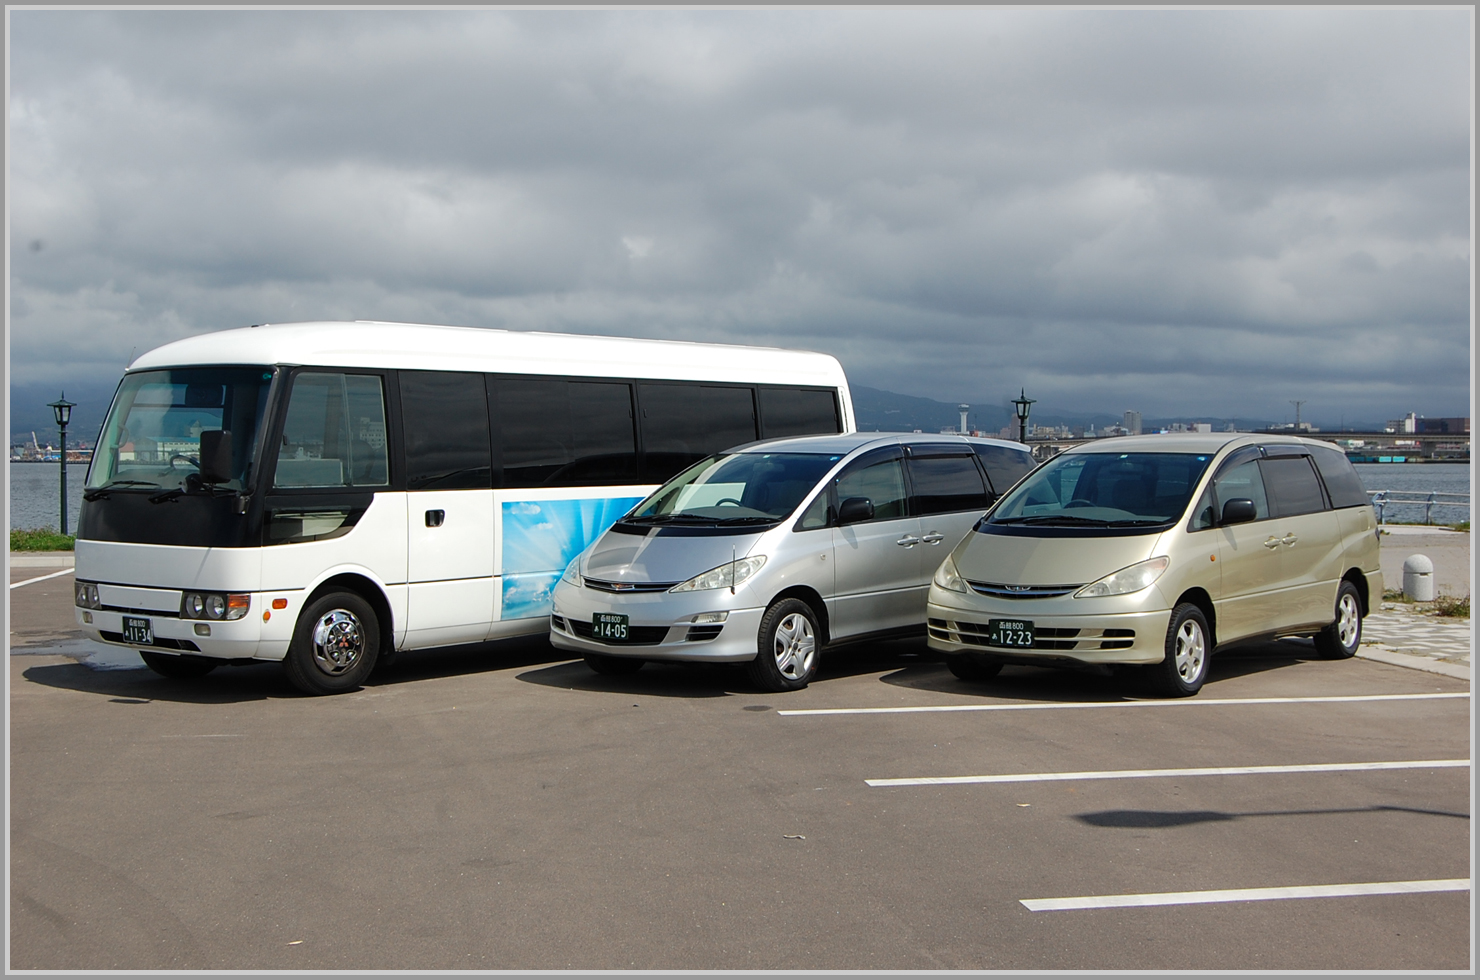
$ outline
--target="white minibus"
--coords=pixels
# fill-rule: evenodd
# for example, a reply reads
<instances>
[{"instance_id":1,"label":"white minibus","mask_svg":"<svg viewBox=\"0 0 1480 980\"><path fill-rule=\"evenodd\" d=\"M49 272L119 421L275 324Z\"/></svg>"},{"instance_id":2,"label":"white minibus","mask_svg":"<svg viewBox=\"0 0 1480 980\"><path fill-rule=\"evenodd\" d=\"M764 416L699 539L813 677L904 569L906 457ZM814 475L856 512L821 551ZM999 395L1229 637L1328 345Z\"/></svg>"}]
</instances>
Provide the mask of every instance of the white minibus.
<instances>
[{"instance_id":1,"label":"white minibus","mask_svg":"<svg viewBox=\"0 0 1480 980\"><path fill-rule=\"evenodd\" d=\"M197 677L222 664L280 660L296 687L316 695L350 690L397 651L482 641L548 630L551 591L570 561L617 519L677 472L714 452L760 438L855 430L850 393L839 362L824 354L766 348L362 321L254 326L195 336L152 350L128 366L103 426L86 483L76 548L76 616L92 639L135 648L153 670L170 677Z\"/></svg>"}]
</instances>

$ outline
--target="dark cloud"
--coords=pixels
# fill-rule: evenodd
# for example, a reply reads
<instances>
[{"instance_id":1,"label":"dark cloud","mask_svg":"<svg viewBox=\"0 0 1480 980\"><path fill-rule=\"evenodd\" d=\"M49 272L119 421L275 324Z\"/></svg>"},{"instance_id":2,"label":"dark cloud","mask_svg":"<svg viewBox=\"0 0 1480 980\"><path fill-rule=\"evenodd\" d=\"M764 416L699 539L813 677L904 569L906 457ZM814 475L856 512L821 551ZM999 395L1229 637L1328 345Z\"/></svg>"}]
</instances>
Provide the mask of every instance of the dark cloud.
<instances>
[{"instance_id":1,"label":"dark cloud","mask_svg":"<svg viewBox=\"0 0 1480 980\"><path fill-rule=\"evenodd\" d=\"M989 403L1026 384L1042 402L1085 411L1137 407L1149 415L1281 416L1288 397L1309 398L1306 418L1463 414L1469 394L1471 16L1467 10L1105 11L14 11L11 16L12 370L34 380L113 379L130 354L190 333L253 322L321 318L378 318L801 346L836 353L857 382L902 393Z\"/></svg>"}]
</instances>

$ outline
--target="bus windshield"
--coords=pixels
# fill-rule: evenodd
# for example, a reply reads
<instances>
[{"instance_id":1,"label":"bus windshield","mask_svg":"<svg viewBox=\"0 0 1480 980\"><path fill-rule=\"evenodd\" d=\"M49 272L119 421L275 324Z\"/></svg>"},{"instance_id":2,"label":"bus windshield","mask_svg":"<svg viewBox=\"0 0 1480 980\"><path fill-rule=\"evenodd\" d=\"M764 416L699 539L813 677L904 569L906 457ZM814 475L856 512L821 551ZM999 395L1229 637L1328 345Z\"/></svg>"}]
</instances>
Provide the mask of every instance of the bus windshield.
<instances>
[{"instance_id":1,"label":"bus windshield","mask_svg":"<svg viewBox=\"0 0 1480 980\"><path fill-rule=\"evenodd\" d=\"M842 456L810 453L739 453L706 458L672 479L630 513L625 522L641 524L774 524L790 514Z\"/></svg>"},{"instance_id":2,"label":"bus windshield","mask_svg":"<svg viewBox=\"0 0 1480 980\"><path fill-rule=\"evenodd\" d=\"M1210 460L1211 454L1171 453L1106 453L1072 453L1056 457L1032 474L1005 498L988 519L990 525L1145 527L1170 524L1185 511L1191 495Z\"/></svg>"},{"instance_id":3,"label":"bus windshield","mask_svg":"<svg viewBox=\"0 0 1480 980\"><path fill-rule=\"evenodd\" d=\"M139 372L126 375L114 400L95 451L86 486L89 491L107 487L166 490L186 487L186 477L200 472L201 434L212 430L230 434L231 460L228 480L214 485L225 490L243 490L252 479L258 434L274 372L270 368L202 367Z\"/></svg>"}]
</instances>

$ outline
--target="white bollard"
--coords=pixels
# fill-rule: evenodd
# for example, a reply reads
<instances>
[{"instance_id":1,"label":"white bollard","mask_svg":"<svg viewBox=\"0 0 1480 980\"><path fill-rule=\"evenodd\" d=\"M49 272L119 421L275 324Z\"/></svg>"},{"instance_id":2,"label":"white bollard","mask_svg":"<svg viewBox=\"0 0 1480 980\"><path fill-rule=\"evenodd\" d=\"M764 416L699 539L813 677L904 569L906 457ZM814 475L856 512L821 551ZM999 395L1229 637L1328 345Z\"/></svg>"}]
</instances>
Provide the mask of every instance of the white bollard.
<instances>
[{"instance_id":1,"label":"white bollard","mask_svg":"<svg viewBox=\"0 0 1480 980\"><path fill-rule=\"evenodd\" d=\"M1434 601L1435 589L1433 574L1433 563L1429 558L1421 554L1408 556L1403 565L1403 592L1410 600L1424 602Z\"/></svg>"}]
</instances>

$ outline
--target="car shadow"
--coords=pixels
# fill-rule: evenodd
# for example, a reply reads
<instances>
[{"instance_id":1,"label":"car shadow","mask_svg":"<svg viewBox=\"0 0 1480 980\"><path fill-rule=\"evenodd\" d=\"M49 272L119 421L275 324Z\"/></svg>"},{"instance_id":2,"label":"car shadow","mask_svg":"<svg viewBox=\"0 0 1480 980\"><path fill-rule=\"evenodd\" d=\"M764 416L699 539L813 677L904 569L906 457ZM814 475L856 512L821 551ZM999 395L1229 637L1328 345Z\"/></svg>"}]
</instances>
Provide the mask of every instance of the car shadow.
<instances>
[{"instance_id":1,"label":"car shadow","mask_svg":"<svg viewBox=\"0 0 1480 980\"><path fill-rule=\"evenodd\" d=\"M1110 810L1073 815L1075 820L1094 827L1124 829L1169 828L1261 817L1324 815L1393 812L1425 816L1433 816L1469 820L1469 813L1388 805L1372 805L1362 807L1236 812L1206 811Z\"/></svg>"}]
</instances>

